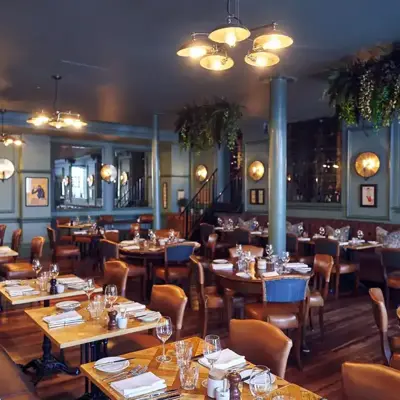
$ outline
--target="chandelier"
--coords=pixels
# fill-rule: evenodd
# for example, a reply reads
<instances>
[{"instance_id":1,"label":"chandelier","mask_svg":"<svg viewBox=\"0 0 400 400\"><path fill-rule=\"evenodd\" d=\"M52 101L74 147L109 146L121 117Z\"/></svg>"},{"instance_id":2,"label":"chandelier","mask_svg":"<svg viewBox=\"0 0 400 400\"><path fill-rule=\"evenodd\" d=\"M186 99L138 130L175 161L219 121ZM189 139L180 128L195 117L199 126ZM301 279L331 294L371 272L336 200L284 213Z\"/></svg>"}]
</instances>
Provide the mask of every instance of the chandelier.
<instances>
[{"instance_id":1,"label":"chandelier","mask_svg":"<svg viewBox=\"0 0 400 400\"><path fill-rule=\"evenodd\" d=\"M52 78L55 82L55 91L53 105L54 110L52 115L50 116L42 110L42 111L36 114L26 121L35 126L40 126L49 125L58 129L69 127L79 129L88 124L80 119L80 114L74 113L70 111L66 112L62 111L57 111L58 87L59 81L63 78L59 75L53 75Z\"/></svg>"},{"instance_id":2,"label":"chandelier","mask_svg":"<svg viewBox=\"0 0 400 400\"><path fill-rule=\"evenodd\" d=\"M249 65L261 68L269 67L277 64L280 60L279 56L270 51L279 50L291 46L294 40L283 31L279 29L276 22L252 28L247 28L242 22L239 17L239 0L235 0L234 8L232 7L231 0L227 0L227 14L226 23L217 27L211 33L195 32L191 34L191 39L184 43L177 52L178 56L198 59L203 68L215 71L220 71L229 69L234 66L234 61L227 52L227 49L235 47L238 42L247 41L252 41L252 47L244 58L244 61Z\"/></svg>"},{"instance_id":3,"label":"chandelier","mask_svg":"<svg viewBox=\"0 0 400 400\"><path fill-rule=\"evenodd\" d=\"M4 115L6 111L7 110L2 109L1 111L0 109L1 115L1 130L0 143L3 143L5 146L14 145L18 147L24 144L26 143L21 139L20 135L17 137L12 135L6 134L4 131Z\"/></svg>"}]
</instances>

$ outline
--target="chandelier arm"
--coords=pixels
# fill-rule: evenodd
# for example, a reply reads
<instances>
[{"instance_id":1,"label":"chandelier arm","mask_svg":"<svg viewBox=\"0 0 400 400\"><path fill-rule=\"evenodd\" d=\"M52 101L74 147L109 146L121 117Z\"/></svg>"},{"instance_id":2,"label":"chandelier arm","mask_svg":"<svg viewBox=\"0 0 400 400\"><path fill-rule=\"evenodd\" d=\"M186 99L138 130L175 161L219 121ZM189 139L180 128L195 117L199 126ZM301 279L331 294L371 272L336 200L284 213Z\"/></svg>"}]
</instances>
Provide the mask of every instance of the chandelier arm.
<instances>
[{"instance_id":1,"label":"chandelier arm","mask_svg":"<svg viewBox=\"0 0 400 400\"><path fill-rule=\"evenodd\" d=\"M247 28L251 31L249 32L255 32L255 31L267 28L271 28L272 26L272 28L276 27L277 23L275 22L274 22L267 24L258 26L251 28Z\"/></svg>"}]
</instances>

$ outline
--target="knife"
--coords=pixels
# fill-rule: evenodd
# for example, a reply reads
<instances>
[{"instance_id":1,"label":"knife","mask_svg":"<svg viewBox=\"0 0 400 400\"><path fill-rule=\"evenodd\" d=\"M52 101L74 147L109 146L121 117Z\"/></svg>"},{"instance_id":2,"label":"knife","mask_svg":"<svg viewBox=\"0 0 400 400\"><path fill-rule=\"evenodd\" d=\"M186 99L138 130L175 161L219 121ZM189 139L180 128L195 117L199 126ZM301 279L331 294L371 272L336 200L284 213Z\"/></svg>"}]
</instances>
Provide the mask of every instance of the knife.
<instances>
[{"instance_id":1,"label":"knife","mask_svg":"<svg viewBox=\"0 0 400 400\"><path fill-rule=\"evenodd\" d=\"M163 391L158 391L151 393L146 394L136 397L132 397L129 399L138 400L157 400L161 399L164 400L169 398L170 397L180 395L179 390L180 389L169 389L171 390Z\"/></svg>"}]
</instances>

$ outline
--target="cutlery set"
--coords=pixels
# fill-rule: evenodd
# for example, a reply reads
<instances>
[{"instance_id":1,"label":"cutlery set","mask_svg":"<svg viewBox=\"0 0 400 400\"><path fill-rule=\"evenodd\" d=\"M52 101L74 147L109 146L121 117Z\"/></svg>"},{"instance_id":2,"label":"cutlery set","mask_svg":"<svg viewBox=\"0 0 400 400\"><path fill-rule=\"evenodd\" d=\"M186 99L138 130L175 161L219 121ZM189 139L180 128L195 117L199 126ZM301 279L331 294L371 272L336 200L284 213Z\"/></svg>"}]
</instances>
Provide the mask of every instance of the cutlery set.
<instances>
[{"instance_id":1,"label":"cutlery set","mask_svg":"<svg viewBox=\"0 0 400 400\"><path fill-rule=\"evenodd\" d=\"M128 371L124 371L105 378L102 380L106 383L110 384L116 381L117 381L131 377L140 375L148 371L148 367L146 366L137 365L132 369Z\"/></svg>"}]
</instances>

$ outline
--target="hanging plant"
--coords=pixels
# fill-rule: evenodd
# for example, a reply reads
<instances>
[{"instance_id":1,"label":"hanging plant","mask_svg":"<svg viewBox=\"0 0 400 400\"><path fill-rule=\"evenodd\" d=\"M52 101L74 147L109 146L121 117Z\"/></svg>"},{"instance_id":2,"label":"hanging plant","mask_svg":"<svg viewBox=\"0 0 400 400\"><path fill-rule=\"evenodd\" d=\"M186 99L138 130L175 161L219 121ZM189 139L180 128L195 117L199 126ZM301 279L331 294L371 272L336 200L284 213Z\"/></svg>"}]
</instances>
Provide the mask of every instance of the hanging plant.
<instances>
[{"instance_id":1,"label":"hanging plant","mask_svg":"<svg viewBox=\"0 0 400 400\"><path fill-rule=\"evenodd\" d=\"M349 125L354 125L363 120L372 123L374 129L389 126L393 118L400 108L400 49L397 43L391 52L387 54L365 60L358 59L353 63L344 67L334 70L329 78L329 87L326 94L329 99L330 105L336 107L340 119Z\"/></svg>"},{"instance_id":2,"label":"hanging plant","mask_svg":"<svg viewBox=\"0 0 400 400\"><path fill-rule=\"evenodd\" d=\"M207 102L201 105L193 104L184 106L177 114L177 119L175 123L175 131L179 136L179 142L183 148L187 150L202 151L212 148L216 145L220 146L224 142L230 150L234 150L240 132L239 123L242 116L242 107L236 103L232 103L222 98L215 98L213 102Z\"/></svg>"}]
</instances>

